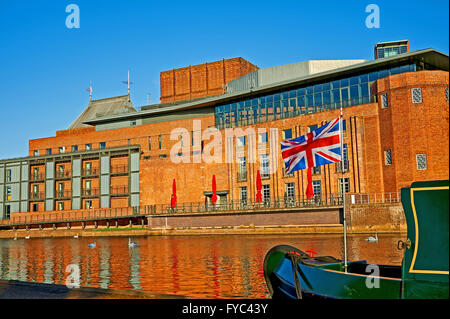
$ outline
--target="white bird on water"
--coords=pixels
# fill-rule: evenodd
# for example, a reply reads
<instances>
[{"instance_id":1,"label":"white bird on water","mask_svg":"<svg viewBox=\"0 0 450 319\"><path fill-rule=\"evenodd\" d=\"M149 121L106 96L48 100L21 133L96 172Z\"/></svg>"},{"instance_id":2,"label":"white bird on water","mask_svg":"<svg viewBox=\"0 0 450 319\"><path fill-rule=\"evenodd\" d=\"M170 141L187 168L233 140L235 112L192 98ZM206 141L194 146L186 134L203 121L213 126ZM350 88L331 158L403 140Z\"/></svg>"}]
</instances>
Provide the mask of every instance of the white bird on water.
<instances>
[{"instance_id":1,"label":"white bird on water","mask_svg":"<svg viewBox=\"0 0 450 319\"><path fill-rule=\"evenodd\" d=\"M78 239L78 232L75 236L74 234L74 238Z\"/></svg>"},{"instance_id":2,"label":"white bird on water","mask_svg":"<svg viewBox=\"0 0 450 319\"><path fill-rule=\"evenodd\" d=\"M95 248L96 246L96 240L94 240L94 242L89 244L88 247L91 248Z\"/></svg>"},{"instance_id":3,"label":"white bird on water","mask_svg":"<svg viewBox=\"0 0 450 319\"><path fill-rule=\"evenodd\" d=\"M378 242L378 238L377 233L376 233L375 237L371 236L367 237L365 240L371 242Z\"/></svg>"},{"instance_id":4,"label":"white bird on water","mask_svg":"<svg viewBox=\"0 0 450 319\"><path fill-rule=\"evenodd\" d=\"M13 240L17 240L17 235L15 233L15 236Z\"/></svg>"},{"instance_id":5,"label":"white bird on water","mask_svg":"<svg viewBox=\"0 0 450 319\"><path fill-rule=\"evenodd\" d=\"M30 239L30 235L28 235L24 238L26 239Z\"/></svg>"},{"instance_id":6,"label":"white bird on water","mask_svg":"<svg viewBox=\"0 0 450 319\"><path fill-rule=\"evenodd\" d=\"M130 247L136 247L137 245L137 243L131 241L131 238L129 238L128 245Z\"/></svg>"}]
</instances>

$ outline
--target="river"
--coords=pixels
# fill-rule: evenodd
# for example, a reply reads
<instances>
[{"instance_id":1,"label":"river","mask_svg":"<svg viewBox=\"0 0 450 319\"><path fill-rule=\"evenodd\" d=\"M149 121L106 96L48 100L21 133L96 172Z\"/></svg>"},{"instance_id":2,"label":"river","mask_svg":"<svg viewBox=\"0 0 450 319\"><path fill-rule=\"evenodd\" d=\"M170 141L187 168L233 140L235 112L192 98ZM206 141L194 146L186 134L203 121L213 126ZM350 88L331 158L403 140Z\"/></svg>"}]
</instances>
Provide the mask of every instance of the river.
<instances>
[{"instance_id":1,"label":"river","mask_svg":"<svg viewBox=\"0 0 450 319\"><path fill-rule=\"evenodd\" d=\"M88 244L93 242L93 238L0 239L0 279L9 279L33 282L65 284L73 268L67 268L68 265L77 265L80 275L80 286L117 289L128 289L163 294L174 294L197 298L266 298L270 297L266 287L262 267L265 254L272 247L278 244L288 244L305 251L309 249L315 250L320 255L328 255L343 259L343 240L341 235L228 235L206 236L163 236L131 237L138 247L128 247L128 237L101 237L96 239L96 248L89 248ZM403 252L396 249L398 239L406 240L403 234L379 234L378 242L365 242L366 235L348 236L348 260L360 260L365 259L368 263L400 265Z\"/></svg>"}]
</instances>

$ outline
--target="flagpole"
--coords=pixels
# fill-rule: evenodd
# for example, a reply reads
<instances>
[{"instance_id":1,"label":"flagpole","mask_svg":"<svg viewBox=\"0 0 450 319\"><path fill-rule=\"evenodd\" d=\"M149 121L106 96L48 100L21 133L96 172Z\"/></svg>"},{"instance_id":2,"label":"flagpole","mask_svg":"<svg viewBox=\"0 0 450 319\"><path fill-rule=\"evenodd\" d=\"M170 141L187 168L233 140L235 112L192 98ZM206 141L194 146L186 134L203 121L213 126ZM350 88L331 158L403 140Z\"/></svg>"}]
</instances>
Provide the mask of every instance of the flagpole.
<instances>
[{"instance_id":1,"label":"flagpole","mask_svg":"<svg viewBox=\"0 0 450 319\"><path fill-rule=\"evenodd\" d=\"M345 196L344 173L345 169L344 157L343 148L343 110L341 105L340 110L340 121L339 126L340 132L340 136L341 158L341 163L342 181L341 186L342 184L342 191L341 189L343 201L343 220L344 240L344 270L347 274L348 265L347 267L347 237L346 216L345 209L346 205Z\"/></svg>"}]
</instances>

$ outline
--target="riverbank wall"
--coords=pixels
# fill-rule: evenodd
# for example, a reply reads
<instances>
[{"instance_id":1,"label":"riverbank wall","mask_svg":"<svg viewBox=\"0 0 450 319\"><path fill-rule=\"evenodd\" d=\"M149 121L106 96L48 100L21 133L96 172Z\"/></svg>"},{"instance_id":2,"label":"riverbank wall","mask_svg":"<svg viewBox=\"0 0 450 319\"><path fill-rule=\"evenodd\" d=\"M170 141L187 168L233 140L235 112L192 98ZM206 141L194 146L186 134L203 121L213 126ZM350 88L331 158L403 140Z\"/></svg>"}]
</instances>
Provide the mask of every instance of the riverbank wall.
<instances>
[{"instance_id":1,"label":"riverbank wall","mask_svg":"<svg viewBox=\"0 0 450 319\"><path fill-rule=\"evenodd\" d=\"M234 213L226 212L220 213L216 212L192 214L179 214L153 215L147 216L147 223L142 225L120 225L116 227L102 226L72 227L68 229L64 227L54 229L50 228L36 229L6 230L0 231L0 238L32 238L71 237L78 236L83 237L125 236L198 235L269 234L343 234L343 222L342 207L326 208L294 209L283 211L276 211L244 212ZM355 204L347 203L346 215L347 233L352 234L395 233L406 233L406 222L401 203L381 203Z\"/></svg>"}]
</instances>

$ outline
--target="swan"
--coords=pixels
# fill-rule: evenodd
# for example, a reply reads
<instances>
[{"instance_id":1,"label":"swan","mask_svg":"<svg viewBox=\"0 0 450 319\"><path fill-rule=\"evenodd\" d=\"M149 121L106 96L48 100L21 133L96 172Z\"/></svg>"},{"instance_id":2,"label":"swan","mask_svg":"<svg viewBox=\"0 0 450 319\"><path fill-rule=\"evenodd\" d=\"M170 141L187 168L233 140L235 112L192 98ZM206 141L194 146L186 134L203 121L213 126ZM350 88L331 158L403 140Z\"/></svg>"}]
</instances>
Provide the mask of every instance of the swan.
<instances>
[{"instance_id":1,"label":"swan","mask_svg":"<svg viewBox=\"0 0 450 319\"><path fill-rule=\"evenodd\" d=\"M78 239L78 232L75 236L74 234L74 238Z\"/></svg>"},{"instance_id":2,"label":"swan","mask_svg":"<svg viewBox=\"0 0 450 319\"><path fill-rule=\"evenodd\" d=\"M130 247L136 247L137 245L137 243L131 241L131 238L129 238L128 245Z\"/></svg>"},{"instance_id":3,"label":"swan","mask_svg":"<svg viewBox=\"0 0 450 319\"><path fill-rule=\"evenodd\" d=\"M93 243L89 243L88 247L91 248L95 248L96 246L96 241L95 239Z\"/></svg>"},{"instance_id":4,"label":"swan","mask_svg":"<svg viewBox=\"0 0 450 319\"><path fill-rule=\"evenodd\" d=\"M17 240L17 235L15 233L15 238L14 236L13 240Z\"/></svg>"},{"instance_id":5,"label":"swan","mask_svg":"<svg viewBox=\"0 0 450 319\"><path fill-rule=\"evenodd\" d=\"M28 235L24 238L26 239L30 239L30 235Z\"/></svg>"},{"instance_id":6,"label":"swan","mask_svg":"<svg viewBox=\"0 0 450 319\"><path fill-rule=\"evenodd\" d=\"M371 236L367 237L365 240L371 242L378 242L378 238L377 233L376 233L375 237Z\"/></svg>"}]
</instances>

